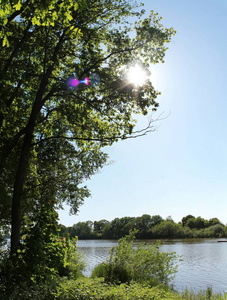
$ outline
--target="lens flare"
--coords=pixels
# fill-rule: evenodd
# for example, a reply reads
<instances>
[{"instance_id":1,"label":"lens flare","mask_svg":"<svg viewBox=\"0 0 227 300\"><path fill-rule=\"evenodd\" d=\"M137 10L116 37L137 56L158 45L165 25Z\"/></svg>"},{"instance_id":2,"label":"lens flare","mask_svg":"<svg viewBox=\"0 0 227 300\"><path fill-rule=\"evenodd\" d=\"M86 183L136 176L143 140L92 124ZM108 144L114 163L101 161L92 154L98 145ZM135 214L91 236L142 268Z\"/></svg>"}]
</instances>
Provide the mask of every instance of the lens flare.
<instances>
[{"instance_id":1,"label":"lens flare","mask_svg":"<svg viewBox=\"0 0 227 300\"><path fill-rule=\"evenodd\" d=\"M79 84L80 83L79 80L78 80L74 78L73 78L69 80L69 85L72 87L77 87Z\"/></svg>"},{"instance_id":2,"label":"lens flare","mask_svg":"<svg viewBox=\"0 0 227 300\"><path fill-rule=\"evenodd\" d=\"M78 85L83 83L84 84L87 86L89 85L89 78L87 77L86 76L84 80L79 80L75 78L71 78L68 82L69 85L73 88L77 87Z\"/></svg>"},{"instance_id":3,"label":"lens flare","mask_svg":"<svg viewBox=\"0 0 227 300\"><path fill-rule=\"evenodd\" d=\"M84 84L88 86L89 84L89 78L87 77L86 76L83 82Z\"/></svg>"}]
</instances>

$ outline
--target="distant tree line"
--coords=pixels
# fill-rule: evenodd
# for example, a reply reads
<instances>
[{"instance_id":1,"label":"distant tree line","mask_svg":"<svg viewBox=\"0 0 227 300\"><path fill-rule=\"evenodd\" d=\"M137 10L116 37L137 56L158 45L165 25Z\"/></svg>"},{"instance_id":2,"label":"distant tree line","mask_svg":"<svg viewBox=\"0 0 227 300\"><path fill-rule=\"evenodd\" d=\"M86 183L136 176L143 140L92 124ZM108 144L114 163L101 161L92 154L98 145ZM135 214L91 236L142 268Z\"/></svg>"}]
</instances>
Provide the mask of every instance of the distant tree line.
<instances>
[{"instance_id":1,"label":"distant tree line","mask_svg":"<svg viewBox=\"0 0 227 300\"><path fill-rule=\"evenodd\" d=\"M221 223L218 218L212 218L208 220L201 217L195 217L191 215L188 215L182 218L181 222L175 223L170 216L165 219L158 215L151 216L147 214L145 214L140 217L131 217L115 218L114 220L110 221L103 219L99 221L93 221L79 222L70 227L60 225L60 234L63 236L67 235L71 238L78 236L79 239L118 239L126 235L128 235L131 230L135 229L139 230L135 237L138 239L155 239L178 238L216 238L227 237L227 226Z\"/></svg>"}]
</instances>

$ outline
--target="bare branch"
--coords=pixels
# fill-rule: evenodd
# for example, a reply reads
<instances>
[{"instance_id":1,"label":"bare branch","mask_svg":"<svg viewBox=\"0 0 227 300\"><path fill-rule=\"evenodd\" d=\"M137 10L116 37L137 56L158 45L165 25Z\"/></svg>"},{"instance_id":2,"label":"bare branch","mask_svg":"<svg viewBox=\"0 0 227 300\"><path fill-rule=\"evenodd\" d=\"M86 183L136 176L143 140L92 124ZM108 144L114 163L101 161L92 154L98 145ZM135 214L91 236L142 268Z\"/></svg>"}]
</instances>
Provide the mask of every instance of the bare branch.
<instances>
[{"instance_id":1,"label":"bare branch","mask_svg":"<svg viewBox=\"0 0 227 300\"><path fill-rule=\"evenodd\" d=\"M144 136L151 132L154 132L156 129L152 124L155 122L165 119L163 118L159 118L158 116L158 118L154 120L152 119L151 118L146 128L132 132L132 134L125 134L108 137L100 137L94 138L71 136L58 135L54 136L47 137L36 142L31 144L31 146L34 146L49 140L58 139L62 139L72 141L80 140L87 141L107 142L112 141L110 140L122 139L122 140L135 138ZM160 117L162 115L161 113Z\"/></svg>"}]
</instances>

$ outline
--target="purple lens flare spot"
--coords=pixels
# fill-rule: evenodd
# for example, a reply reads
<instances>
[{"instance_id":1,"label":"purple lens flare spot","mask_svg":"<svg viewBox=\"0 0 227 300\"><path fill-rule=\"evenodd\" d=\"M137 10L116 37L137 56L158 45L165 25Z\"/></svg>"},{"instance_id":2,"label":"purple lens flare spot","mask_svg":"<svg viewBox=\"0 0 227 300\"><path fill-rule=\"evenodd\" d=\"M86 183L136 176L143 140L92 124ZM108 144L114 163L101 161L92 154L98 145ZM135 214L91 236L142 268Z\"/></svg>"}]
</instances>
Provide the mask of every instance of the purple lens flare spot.
<instances>
[{"instance_id":1,"label":"purple lens flare spot","mask_svg":"<svg viewBox=\"0 0 227 300\"><path fill-rule=\"evenodd\" d=\"M90 82L89 83L89 78L87 77L84 78L84 80L79 80L73 77L70 77L72 78L68 80L68 83L70 87L74 88L81 84L86 84L84 85L88 86Z\"/></svg>"},{"instance_id":2,"label":"purple lens flare spot","mask_svg":"<svg viewBox=\"0 0 227 300\"><path fill-rule=\"evenodd\" d=\"M79 80L78 80L74 78L72 78L71 80L70 78L69 84L71 87L75 87L79 85Z\"/></svg>"}]
</instances>

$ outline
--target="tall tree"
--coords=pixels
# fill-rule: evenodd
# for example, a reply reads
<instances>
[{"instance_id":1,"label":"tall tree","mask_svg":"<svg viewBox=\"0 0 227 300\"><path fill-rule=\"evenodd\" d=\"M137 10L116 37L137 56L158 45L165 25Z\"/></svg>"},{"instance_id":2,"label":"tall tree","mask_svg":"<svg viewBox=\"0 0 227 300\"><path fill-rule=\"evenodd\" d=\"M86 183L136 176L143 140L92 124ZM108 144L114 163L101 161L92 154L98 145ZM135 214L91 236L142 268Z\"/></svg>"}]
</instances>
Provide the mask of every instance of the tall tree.
<instances>
[{"instance_id":1,"label":"tall tree","mask_svg":"<svg viewBox=\"0 0 227 300\"><path fill-rule=\"evenodd\" d=\"M126 73L130 66L139 64L149 73L149 65L163 60L167 45L175 31L171 28L167 29L160 24L158 15L153 13L147 18L143 19L143 11L138 12L137 5L125 0L98 0L83 1L66 0L54 1L16 0L12 1L3 1L0 11L1 41L0 57L1 63L0 72L0 168L1 208L6 208L6 213L1 215L3 223L12 224L11 239L11 252L15 251L19 245L21 229L25 217L32 213L32 207L46 201L50 201L54 207L67 200L74 213L89 193L87 189L80 186L84 179L88 178L106 163L107 156L100 149L107 145L111 145L118 140L143 134L152 129L152 123L141 132L133 131L136 123L133 117L137 113L147 114L150 109L156 110L159 105L156 101L157 93L149 80L142 86L135 86L127 81ZM136 21L133 25L127 21L127 17L133 17ZM91 84L89 87L87 79L82 84L78 83L86 77L90 78Z\"/></svg>"},{"instance_id":2,"label":"tall tree","mask_svg":"<svg viewBox=\"0 0 227 300\"><path fill-rule=\"evenodd\" d=\"M188 220L193 219L194 219L196 218L192 215L188 215L182 218L182 225L185 226L188 221Z\"/></svg>"}]
</instances>

